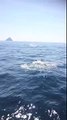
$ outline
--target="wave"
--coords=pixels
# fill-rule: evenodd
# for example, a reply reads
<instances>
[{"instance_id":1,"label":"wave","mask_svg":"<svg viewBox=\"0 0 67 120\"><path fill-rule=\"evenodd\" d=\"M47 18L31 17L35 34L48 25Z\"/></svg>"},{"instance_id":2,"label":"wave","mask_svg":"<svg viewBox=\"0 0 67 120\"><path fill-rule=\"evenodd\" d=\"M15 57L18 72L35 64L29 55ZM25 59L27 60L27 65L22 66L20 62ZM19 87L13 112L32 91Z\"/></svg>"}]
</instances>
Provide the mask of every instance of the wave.
<instances>
[{"instance_id":1,"label":"wave","mask_svg":"<svg viewBox=\"0 0 67 120\"><path fill-rule=\"evenodd\" d=\"M6 116L4 115L1 116L1 120L5 120L6 117L6 120L13 120L11 119L15 120L16 119L21 120L19 119L26 120L42 120L41 116L39 115L38 114L37 109L35 105L31 103L31 104L19 106L17 109L16 108L14 112L9 114L9 112ZM45 114L47 115L48 119L48 120L52 119L53 120L60 120L60 117L58 113L56 113L58 112L53 109L50 110L49 108L48 110L43 112L45 113L44 115L45 117ZM3 110L6 112L6 109ZM21 102L20 100L19 103Z\"/></svg>"},{"instance_id":2,"label":"wave","mask_svg":"<svg viewBox=\"0 0 67 120\"><path fill-rule=\"evenodd\" d=\"M37 61L33 61L33 62L29 64L30 63L25 64L21 64L21 68L23 69L32 70L42 70L47 69L56 68L57 66L57 64L52 62L48 62L44 61L46 62L39 60L35 60Z\"/></svg>"},{"instance_id":3,"label":"wave","mask_svg":"<svg viewBox=\"0 0 67 120\"><path fill-rule=\"evenodd\" d=\"M36 47L38 46L34 43L30 43L29 46L32 47Z\"/></svg>"}]
</instances>

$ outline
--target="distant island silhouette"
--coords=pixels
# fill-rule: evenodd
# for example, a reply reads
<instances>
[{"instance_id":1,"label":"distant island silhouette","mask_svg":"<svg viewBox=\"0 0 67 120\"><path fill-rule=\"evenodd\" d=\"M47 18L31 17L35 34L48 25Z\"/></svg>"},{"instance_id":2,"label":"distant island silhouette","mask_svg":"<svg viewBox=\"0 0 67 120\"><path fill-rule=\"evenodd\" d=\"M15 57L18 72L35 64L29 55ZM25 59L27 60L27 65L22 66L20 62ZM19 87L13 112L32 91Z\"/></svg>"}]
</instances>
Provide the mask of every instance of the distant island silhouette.
<instances>
[{"instance_id":1,"label":"distant island silhouette","mask_svg":"<svg viewBox=\"0 0 67 120\"><path fill-rule=\"evenodd\" d=\"M9 37L5 40L8 41L12 41L14 40L10 37Z\"/></svg>"}]
</instances>

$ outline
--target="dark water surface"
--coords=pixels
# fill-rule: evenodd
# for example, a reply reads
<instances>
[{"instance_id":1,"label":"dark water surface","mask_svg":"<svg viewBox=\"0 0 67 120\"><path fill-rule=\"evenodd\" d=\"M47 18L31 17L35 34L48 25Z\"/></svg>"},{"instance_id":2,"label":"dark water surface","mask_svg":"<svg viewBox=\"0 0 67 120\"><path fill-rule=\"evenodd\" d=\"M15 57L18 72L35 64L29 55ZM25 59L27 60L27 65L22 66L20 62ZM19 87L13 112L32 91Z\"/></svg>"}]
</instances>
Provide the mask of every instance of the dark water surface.
<instances>
[{"instance_id":1,"label":"dark water surface","mask_svg":"<svg viewBox=\"0 0 67 120\"><path fill-rule=\"evenodd\" d=\"M48 43L33 43L13 42L0 42L0 119L3 120L66 120L65 116L66 116L65 104L66 102L66 63L65 61L66 57L65 46L64 44Z\"/></svg>"}]
</instances>

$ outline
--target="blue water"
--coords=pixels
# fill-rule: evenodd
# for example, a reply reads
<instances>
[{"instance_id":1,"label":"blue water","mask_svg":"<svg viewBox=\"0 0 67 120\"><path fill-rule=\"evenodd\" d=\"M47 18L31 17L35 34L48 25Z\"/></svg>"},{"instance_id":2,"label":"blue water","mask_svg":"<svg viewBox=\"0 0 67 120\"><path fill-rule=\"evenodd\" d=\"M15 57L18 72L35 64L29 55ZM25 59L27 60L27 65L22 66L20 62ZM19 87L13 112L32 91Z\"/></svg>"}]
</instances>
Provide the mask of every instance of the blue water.
<instances>
[{"instance_id":1,"label":"blue water","mask_svg":"<svg viewBox=\"0 0 67 120\"><path fill-rule=\"evenodd\" d=\"M37 43L13 42L9 42L5 41L7 42L0 42L0 119L3 120L66 120L66 74L66 60L65 62L66 57L65 44L55 43Z\"/></svg>"}]
</instances>

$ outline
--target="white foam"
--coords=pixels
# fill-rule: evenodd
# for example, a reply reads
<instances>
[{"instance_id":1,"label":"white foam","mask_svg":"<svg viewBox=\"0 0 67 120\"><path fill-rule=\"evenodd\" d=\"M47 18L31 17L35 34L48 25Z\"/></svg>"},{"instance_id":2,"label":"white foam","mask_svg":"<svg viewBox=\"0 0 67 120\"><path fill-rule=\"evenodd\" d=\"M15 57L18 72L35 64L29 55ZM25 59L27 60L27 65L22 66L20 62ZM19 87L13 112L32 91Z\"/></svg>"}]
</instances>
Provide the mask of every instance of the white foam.
<instances>
[{"instance_id":1,"label":"white foam","mask_svg":"<svg viewBox=\"0 0 67 120\"><path fill-rule=\"evenodd\" d=\"M28 114L28 120L30 120L32 115L32 113L28 113L27 116Z\"/></svg>"},{"instance_id":2,"label":"white foam","mask_svg":"<svg viewBox=\"0 0 67 120\"><path fill-rule=\"evenodd\" d=\"M26 119L27 117L27 115L21 115L21 118Z\"/></svg>"},{"instance_id":3,"label":"white foam","mask_svg":"<svg viewBox=\"0 0 67 120\"><path fill-rule=\"evenodd\" d=\"M34 109L35 109L35 107L32 103L29 107L29 110Z\"/></svg>"},{"instance_id":4,"label":"white foam","mask_svg":"<svg viewBox=\"0 0 67 120\"><path fill-rule=\"evenodd\" d=\"M33 106L32 102L31 104L31 108Z\"/></svg>"},{"instance_id":5,"label":"white foam","mask_svg":"<svg viewBox=\"0 0 67 120\"><path fill-rule=\"evenodd\" d=\"M19 110L18 110L13 114L18 114Z\"/></svg>"},{"instance_id":6,"label":"white foam","mask_svg":"<svg viewBox=\"0 0 67 120\"><path fill-rule=\"evenodd\" d=\"M29 66L27 64L23 64L22 63L21 68L25 69L29 69Z\"/></svg>"},{"instance_id":7,"label":"white foam","mask_svg":"<svg viewBox=\"0 0 67 120\"><path fill-rule=\"evenodd\" d=\"M26 106L29 107L29 104Z\"/></svg>"},{"instance_id":8,"label":"white foam","mask_svg":"<svg viewBox=\"0 0 67 120\"><path fill-rule=\"evenodd\" d=\"M55 120L60 120L60 118L58 114L55 110L52 109L51 111L49 110L48 109L48 114L50 118L54 117Z\"/></svg>"},{"instance_id":9,"label":"white foam","mask_svg":"<svg viewBox=\"0 0 67 120\"><path fill-rule=\"evenodd\" d=\"M24 110L24 107L22 106L18 109L20 110Z\"/></svg>"},{"instance_id":10,"label":"white foam","mask_svg":"<svg viewBox=\"0 0 67 120\"><path fill-rule=\"evenodd\" d=\"M55 63L49 62L38 60L36 61L31 62L33 63L27 64L22 64L21 67L22 69L31 70L40 70L49 69L57 67L57 64Z\"/></svg>"},{"instance_id":11,"label":"white foam","mask_svg":"<svg viewBox=\"0 0 67 120\"><path fill-rule=\"evenodd\" d=\"M36 108L36 106L31 103L31 104L28 104L27 106L24 106L24 105L19 107L14 113L11 114L7 114L7 118L6 119L4 115L2 115L2 117L0 118L1 120L12 120L13 119L14 120L14 119L18 119L19 120L21 119L21 120L30 120L33 119L33 120L41 120L41 116L35 115L39 113L36 111L36 109L33 108ZM52 119L52 120L60 120L59 114L57 113L57 111L53 109L51 110L49 108L47 112L50 119ZM31 110L28 109L31 107ZM33 112L35 110L35 112ZM33 109L34 109L34 110Z\"/></svg>"},{"instance_id":12,"label":"white foam","mask_svg":"<svg viewBox=\"0 0 67 120\"><path fill-rule=\"evenodd\" d=\"M21 118L22 114L21 113L17 113L19 114L15 115L16 118Z\"/></svg>"},{"instance_id":13,"label":"white foam","mask_svg":"<svg viewBox=\"0 0 67 120\"><path fill-rule=\"evenodd\" d=\"M52 110L53 115L56 115L58 113L54 110Z\"/></svg>"},{"instance_id":14,"label":"white foam","mask_svg":"<svg viewBox=\"0 0 67 120\"><path fill-rule=\"evenodd\" d=\"M35 109L35 106L33 104L32 108Z\"/></svg>"},{"instance_id":15,"label":"white foam","mask_svg":"<svg viewBox=\"0 0 67 120\"><path fill-rule=\"evenodd\" d=\"M13 117L7 117L6 120L9 120Z\"/></svg>"},{"instance_id":16,"label":"white foam","mask_svg":"<svg viewBox=\"0 0 67 120\"><path fill-rule=\"evenodd\" d=\"M1 120L4 120L4 114L1 118Z\"/></svg>"},{"instance_id":17,"label":"white foam","mask_svg":"<svg viewBox=\"0 0 67 120\"><path fill-rule=\"evenodd\" d=\"M34 120L39 120L39 118L37 117L35 117Z\"/></svg>"}]
</instances>

